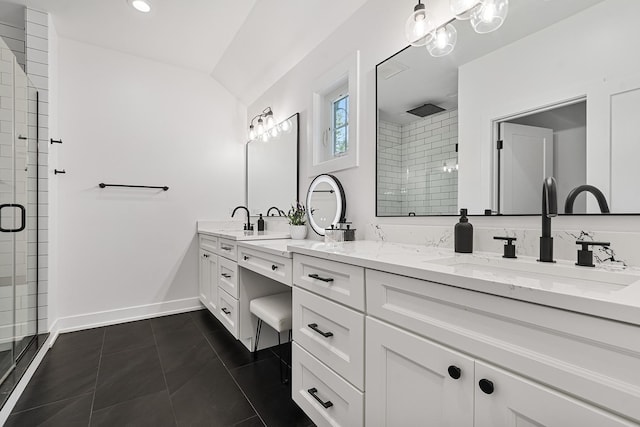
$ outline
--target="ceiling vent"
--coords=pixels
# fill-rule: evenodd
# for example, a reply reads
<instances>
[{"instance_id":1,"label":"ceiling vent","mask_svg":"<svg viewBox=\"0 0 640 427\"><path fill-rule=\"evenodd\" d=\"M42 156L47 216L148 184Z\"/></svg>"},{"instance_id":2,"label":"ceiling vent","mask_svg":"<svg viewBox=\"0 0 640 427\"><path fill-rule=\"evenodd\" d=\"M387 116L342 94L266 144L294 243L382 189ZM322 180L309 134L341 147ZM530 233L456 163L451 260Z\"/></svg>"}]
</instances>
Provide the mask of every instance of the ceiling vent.
<instances>
[{"instance_id":1,"label":"ceiling vent","mask_svg":"<svg viewBox=\"0 0 640 427\"><path fill-rule=\"evenodd\" d=\"M430 103L428 103L423 105L407 111L409 113L419 117L426 117L440 112L445 111L445 109Z\"/></svg>"}]
</instances>

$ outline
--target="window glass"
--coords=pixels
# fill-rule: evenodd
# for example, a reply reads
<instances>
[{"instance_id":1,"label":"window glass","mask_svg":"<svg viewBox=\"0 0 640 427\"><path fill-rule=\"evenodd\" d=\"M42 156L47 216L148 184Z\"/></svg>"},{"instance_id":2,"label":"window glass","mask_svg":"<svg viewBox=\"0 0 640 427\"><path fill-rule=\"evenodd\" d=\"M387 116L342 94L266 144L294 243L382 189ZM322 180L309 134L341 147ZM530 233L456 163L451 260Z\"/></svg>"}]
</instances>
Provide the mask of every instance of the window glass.
<instances>
[{"instance_id":1,"label":"window glass","mask_svg":"<svg viewBox=\"0 0 640 427\"><path fill-rule=\"evenodd\" d=\"M333 155L338 156L347 152L348 146L348 135L349 99L349 95L340 95L332 104L332 138L333 142L332 147Z\"/></svg>"}]
</instances>

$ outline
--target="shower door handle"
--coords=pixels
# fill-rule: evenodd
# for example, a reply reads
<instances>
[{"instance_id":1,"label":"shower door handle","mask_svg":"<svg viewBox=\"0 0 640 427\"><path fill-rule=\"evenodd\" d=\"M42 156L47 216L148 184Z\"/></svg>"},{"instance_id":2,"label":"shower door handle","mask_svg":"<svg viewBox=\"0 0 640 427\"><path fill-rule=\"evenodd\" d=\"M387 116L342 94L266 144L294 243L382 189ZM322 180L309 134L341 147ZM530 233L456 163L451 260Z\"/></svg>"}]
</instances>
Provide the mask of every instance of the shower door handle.
<instances>
[{"instance_id":1,"label":"shower door handle","mask_svg":"<svg viewBox=\"0 0 640 427\"><path fill-rule=\"evenodd\" d=\"M26 210L24 206L20 204L0 204L0 232L19 232L24 230L26 226ZM1 216L2 209L8 207L16 207L20 209L21 213L21 223L20 227L13 229L6 229L2 227L1 223L1 219L2 215Z\"/></svg>"}]
</instances>

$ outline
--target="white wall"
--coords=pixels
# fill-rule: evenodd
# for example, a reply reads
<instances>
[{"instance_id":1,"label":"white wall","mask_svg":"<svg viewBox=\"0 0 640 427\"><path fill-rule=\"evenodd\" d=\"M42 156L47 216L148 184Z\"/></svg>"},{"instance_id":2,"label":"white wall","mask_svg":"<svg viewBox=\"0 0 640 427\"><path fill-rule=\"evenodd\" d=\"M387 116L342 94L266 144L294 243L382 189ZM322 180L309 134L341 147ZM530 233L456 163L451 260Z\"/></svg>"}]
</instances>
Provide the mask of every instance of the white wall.
<instances>
[{"instance_id":1,"label":"white wall","mask_svg":"<svg viewBox=\"0 0 640 427\"><path fill-rule=\"evenodd\" d=\"M56 177L59 182L58 311L62 328L69 328L162 310L197 306L197 258L196 219L228 216L232 207L244 202L244 134L246 110L233 96L207 75L59 37L59 134L65 143L58 148L58 169L66 169L67 173ZM170 186L169 192L145 189L97 188L100 182L108 183ZM120 310L102 315L89 315L109 310ZM150 305L145 308L125 309Z\"/></svg>"}]
</instances>

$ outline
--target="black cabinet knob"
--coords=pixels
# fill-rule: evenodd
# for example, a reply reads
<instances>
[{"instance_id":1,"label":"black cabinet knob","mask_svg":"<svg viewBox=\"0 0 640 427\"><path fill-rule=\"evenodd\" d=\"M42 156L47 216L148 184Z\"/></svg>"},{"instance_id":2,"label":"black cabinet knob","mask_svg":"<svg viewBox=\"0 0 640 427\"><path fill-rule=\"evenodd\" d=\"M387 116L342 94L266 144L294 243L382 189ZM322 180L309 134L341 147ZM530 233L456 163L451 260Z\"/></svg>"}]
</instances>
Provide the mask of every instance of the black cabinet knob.
<instances>
[{"instance_id":1,"label":"black cabinet knob","mask_svg":"<svg viewBox=\"0 0 640 427\"><path fill-rule=\"evenodd\" d=\"M448 373L450 377L457 380L458 379L461 377L461 370L459 367L452 365L448 367Z\"/></svg>"},{"instance_id":2,"label":"black cabinet knob","mask_svg":"<svg viewBox=\"0 0 640 427\"><path fill-rule=\"evenodd\" d=\"M271 267L273 271L277 270L278 267L276 265L272 265L272 267Z\"/></svg>"},{"instance_id":3,"label":"black cabinet knob","mask_svg":"<svg viewBox=\"0 0 640 427\"><path fill-rule=\"evenodd\" d=\"M243 255L243 259L246 261L250 258L249 257L245 255L244 257Z\"/></svg>"},{"instance_id":4,"label":"black cabinet knob","mask_svg":"<svg viewBox=\"0 0 640 427\"><path fill-rule=\"evenodd\" d=\"M494 391L494 386L493 382L487 379L481 379L479 382L479 386L482 391L487 394L492 394Z\"/></svg>"}]
</instances>

